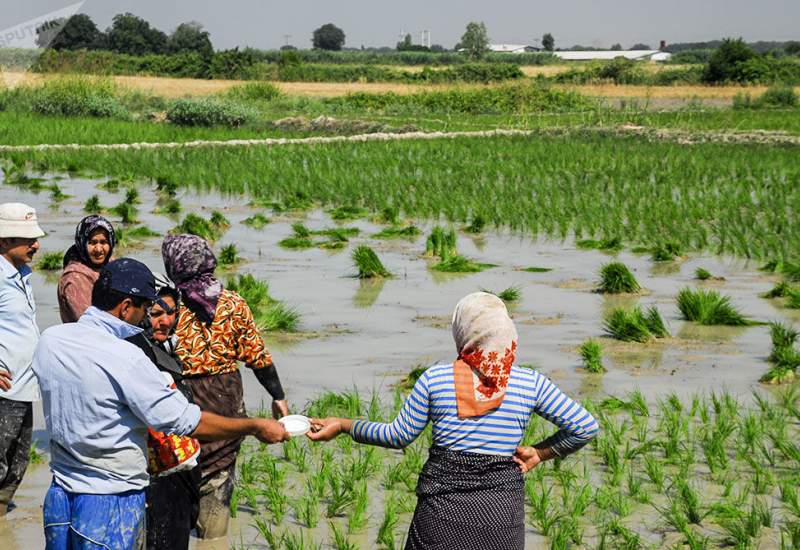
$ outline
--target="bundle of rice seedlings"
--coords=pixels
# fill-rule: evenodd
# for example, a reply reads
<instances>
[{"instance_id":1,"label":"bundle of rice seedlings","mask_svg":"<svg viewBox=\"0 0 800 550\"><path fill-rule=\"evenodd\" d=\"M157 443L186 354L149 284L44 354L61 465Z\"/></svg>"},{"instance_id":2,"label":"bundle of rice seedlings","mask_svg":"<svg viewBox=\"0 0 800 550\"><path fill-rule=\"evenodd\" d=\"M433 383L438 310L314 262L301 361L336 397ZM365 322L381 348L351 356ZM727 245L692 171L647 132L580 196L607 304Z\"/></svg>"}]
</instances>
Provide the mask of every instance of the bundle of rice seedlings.
<instances>
[{"instance_id":1,"label":"bundle of rice seedlings","mask_svg":"<svg viewBox=\"0 0 800 550\"><path fill-rule=\"evenodd\" d=\"M352 251L352 259L358 271L358 278L391 277L391 273L384 267L377 255L368 245L361 245Z\"/></svg>"},{"instance_id":2,"label":"bundle of rice seedlings","mask_svg":"<svg viewBox=\"0 0 800 550\"><path fill-rule=\"evenodd\" d=\"M795 289L791 289L787 295L788 299L786 303L786 307L793 309L800 309L800 290Z\"/></svg>"},{"instance_id":3,"label":"bundle of rice seedlings","mask_svg":"<svg viewBox=\"0 0 800 550\"><path fill-rule=\"evenodd\" d=\"M516 286L511 286L498 293L491 290L481 288L481 291L496 295L497 296L506 303L511 303L519 301L521 298L521 289Z\"/></svg>"},{"instance_id":4,"label":"bundle of rice seedlings","mask_svg":"<svg viewBox=\"0 0 800 550\"><path fill-rule=\"evenodd\" d=\"M341 221L342 220L352 220L362 218L368 216L368 211L359 206L346 205L335 208L330 211L330 215L333 220Z\"/></svg>"},{"instance_id":5,"label":"bundle of rice seedlings","mask_svg":"<svg viewBox=\"0 0 800 550\"><path fill-rule=\"evenodd\" d=\"M216 228L222 230L230 228L230 222L221 212L214 210L211 215L210 220L210 224Z\"/></svg>"},{"instance_id":6,"label":"bundle of rice seedlings","mask_svg":"<svg viewBox=\"0 0 800 550\"><path fill-rule=\"evenodd\" d=\"M695 278L701 280L707 280L712 278L712 274L707 270L701 267L698 267L695 271Z\"/></svg>"},{"instance_id":7,"label":"bundle of rice seedlings","mask_svg":"<svg viewBox=\"0 0 800 550\"><path fill-rule=\"evenodd\" d=\"M771 322L770 327L770 334L772 345L772 350L767 360L773 365L761 378L759 382L771 384L780 384L792 381L795 377L795 371L800 365L800 354L795 347L799 334L793 326L778 322Z\"/></svg>"},{"instance_id":8,"label":"bundle of rice seedlings","mask_svg":"<svg viewBox=\"0 0 800 550\"><path fill-rule=\"evenodd\" d=\"M313 247L314 243L311 238L311 231L306 226L298 222L292 225L293 235L278 242L279 246L290 249L305 249Z\"/></svg>"},{"instance_id":9,"label":"bundle of rice seedlings","mask_svg":"<svg viewBox=\"0 0 800 550\"><path fill-rule=\"evenodd\" d=\"M785 261L781 267L781 273L786 276L789 281L796 282L800 282L800 263L791 262Z\"/></svg>"},{"instance_id":10,"label":"bundle of rice seedlings","mask_svg":"<svg viewBox=\"0 0 800 550\"><path fill-rule=\"evenodd\" d=\"M432 269L440 272L461 273L470 273L479 272L495 266L494 264L482 263L475 262L463 256L456 254L448 257L432 267Z\"/></svg>"},{"instance_id":11,"label":"bundle of rice seedlings","mask_svg":"<svg viewBox=\"0 0 800 550\"><path fill-rule=\"evenodd\" d=\"M173 197L177 195L178 184L168 175L157 177L156 182L156 189L158 193L165 195L169 197Z\"/></svg>"},{"instance_id":12,"label":"bundle of rice seedlings","mask_svg":"<svg viewBox=\"0 0 800 550\"><path fill-rule=\"evenodd\" d=\"M644 319L647 327L651 334L657 338L664 338L670 336L670 334L656 306L653 305L647 309Z\"/></svg>"},{"instance_id":13,"label":"bundle of rice seedlings","mask_svg":"<svg viewBox=\"0 0 800 550\"><path fill-rule=\"evenodd\" d=\"M793 289L791 285L785 281L781 281L776 284L771 290L763 294L762 293L762 297L767 299L778 298L789 296Z\"/></svg>"},{"instance_id":14,"label":"bundle of rice seedlings","mask_svg":"<svg viewBox=\"0 0 800 550\"><path fill-rule=\"evenodd\" d=\"M634 276L625 264L618 262L612 262L601 266L600 275L599 291L605 293L610 293L614 294L621 293L633 293L638 292L641 288Z\"/></svg>"},{"instance_id":15,"label":"bundle of rice seedlings","mask_svg":"<svg viewBox=\"0 0 800 550\"><path fill-rule=\"evenodd\" d=\"M391 205L385 206L377 217L377 222L392 225L397 225L399 221L399 210L396 206Z\"/></svg>"},{"instance_id":16,"label":"bundle of rice seedlings","mask_svg":"<svg viewBox=\"0 0 800 550\"><path fill-rule=\"evenodd\" d=\"M602 363L602 355L603 349L601 343L593 339L589 339L580 346L579 350L584 366L588 372L595 373L604 373L606 370Z\"/></svg>"},{"instance_id":17,"label":"bundle of rice seedlings","mask_svg":"<svg viewBox=\"0 0 800 550\"><path fill-rule=\"evenodd\" d=\"M696 322L702 325L714 325L745 326L754 324L753 321L746 319L730 302L730 297L721 295L713 290L682 288L677 295L677 305L684 319Z\"/></svg>"},{"instance_id":18,"label":"bundle of rice seedlings","mask_svg":"<svg viewBox=\"0 0 800 550\"><path fill-rule=\"evenodd\" d=\"M117 245L122 248L134 246L138 244L143 240L148 238L160 236L160 234L145 226L140 226L136 227L116 227L115 230Z\"/></svg>"},{"instance_id":19,"label":"bundle of rice seedlings","mask_svg":"<svg viewBox=\"0 0 800 550\"><path fill-rule=\"evenodd\" d=\"M532 266L530 267L526 267L521 269L521 271L523 271L531 273L543 273L552 271L552 268L540 267L536 266Z\"/></svg>"},{"instance_id":20,"label":"bundle of rice seedlings","mask_svg":"<svg viewBox=\"0 0 800 550\"><path fill-rule=\"evenodd\" d=\"M193 213L189 213L185 217L172 231L173 234L190 234L198 236L210 241L216 240L220 235L218 228L213 225L207 220L198 215Z\"/></svg>"},{"instance_id":21,"label":"bundle of rice seedlings","mask_svg":"<svg viewBox=\"0 0 800 550\"><path fill-rule=\"evenodd\" d=\"M110 193L118 193L120 185L120 180L112 178L105 182L98 185L97 187L105 190Z\"/></svg>"},{"instance_id":22,"label":"bundle of rice seedlings","mask_svg":"<svg viewBox=\"0 0 800 550\"><path fill-rule=\"evenodd\" d=\"M242 224L246 225L253 228L253 229L260 230L265 226L270 223L270 219L261 213L257 213L242 221Z\"/></svg>"},{"instance_id":23,"label":"bundle of rice seedlings","mask_svg":"<svg viewBox=\"0 0 800 550\"><path fill-rule=\"evenodd\" d=\"M485 228L487 221L482 215L478 214L473 217L471 222L468 226L464 228L465 232L475 234L479 234L483 232Z\"/></svg>"},{"instance_id":24,"label":"bundle of rice seedlings","mask_svg":"<svg viewBox=\"0 0 800 550\"><path fill-rule=\"evenodd\" d=\"M348 233L343 230L339 231L335 230L326 230L325 233L328 237L328 241L322 242L319 246L326 249L336 249L343 248L348 245L349 240Z\"/></svg>"},{"instance_id":25,"label":"bundle of rice seedlings","mask_svg":"<svg viewBox=\"0 0 800 550\"><path fill-rule=\"evenodd\" d=\"M400 238L414 238L421 234L421 230L416 226L414 224L402 227L394 226L385 228L379 232L372 235L373 238L381 239Z\"/></svg>"},{"instance_id":26,"label":"bundle of rice seedlings","mask_svg":"<svg viewBox=\"0 0 800 550\"><path fill-rule=\"evenodd\" d=\"M455 232L452 228L448 230L436 225L432 230L426 242L426 255L439 257L440 259L445 260L451 256L457 255L456 242L456 236Z\"/></svg>"},{"instance_id":27,"label":"bundle of rice seedlings","mask_svg":"<svg viewBox=\"0 0 800 550\"><path fill-rule=\"evenodd\" d=\"M623 243L621 238L617 237L608 237L600 240L590 239L584 239L576 242L576 247L584 249L595 249L607 251L617 251L623 249Z\"/></svg>"},{"instance_id":28,"label":"bundle of rice seedlings","mask_svg":"<svg viewBox=\"0 0 800 550\"><path fill-rule=\"evenodd\" d=\"M629 309L623 307L615 308L605 315L603 322L603 328L608 335L615 339L623 341L644 343L650 340L654 337L658 337L651 329L651 327L661 334L663 334L654 320L649 318L650 312L646 316L641 307L637 306Z\"/></svg>"},{"instance_id":29,"label":"bundle of rice seedlings","mask_svg":"<svg viewBox=\"0 0 800 550\"><path fill-rule=\"evenodd\" d=\"M672 261L684 255L680 245L677 243L668 241L666 242L662 242L653 247L651 252L653 261Z\"/></svg>"},{"instance_id":30,"label":"bundle of rice seedlings","mask_svg":"<svg viewBox=\"0 0 800 550\"><path fill-rule=\"evenodd\" d=\"M253 275L247 274L229 279L226 284L227 289L236 292L246 301L252 312L259 329L263 331L277 331L294 332L299 328L300 315L297 311L276 300L270 296L267 282L257 279Z\"/></svg>"},{"instance_id":31,"label":"bundle of rice seedlings","mask_svg":"<svg viewBox=\"0 0 800 550\"><path fill-rule=\"evenodd\" d=\"M126 191L125 202L132 205L135 204L139 204L141 201L139 197L139 193L137 188L131 187Z\"/></svg>"},{"instance_id":32,"label":"bundle of rice seedlings","mask_svg":"<svg viewBox=\"0 0 800 550\"><path fill-rule=\"evenodd\" d=\"M35 266L37 270L48 271L57 271L62 269L63 265L63 260L64 254L59 252L46 252L37 261Z\"/></svg>"},{"instance_id":33,"label":"bundle of rice seedlings","mask_svg":"<svg viewBox=\"0 0 800 550\"><path fill-rule=\"evenodd\" d=\"M179 214L182 210L182 205L177 198L169 198L163 201L159 200L158 202L160 205L154 211L155 213L164 214L168 214L172 215Z\"/></svg>"},{"instance_id":34,"label":"bundle of rice seedlings","mask_svg":"<svg viewBox=\"0 0 800 550\"><path fill-rule=\"evenodd\" d=\"M104 210L100 203L99 196L97 195L93 195L85 202L83 209L85 213L92 214L98 214Z\"/></svg>"},{"instance_id":35,"label":"bundle of rice seedlings","mask_svg":"<svg viewBox=\"0 0 800 550\"><path fill-rule=\"evenodd\" d=\"M793 347L797 341L799 334L800 334L793 326L778 322L769 322L771 340L773 348L774 349Z\"/></svg>"},{"instance_id":36,"label":"bundle of rice seedlings","mask_svg":"<svg viewBox=\"0 0 800 550\"><path fill-rule=\"evenodd\" d=\"M60 202L64 200L70 196L65 194L57 184L53 184L49 186L50 192L51 192L50 197L53 202Z\"/></svg>"},{"instance_id":37,"label":"bundle of rice seedlings","mask_svg":"<svg viewBox=\"0 0 800 550\"><path fill-rule=\"evenodd\" d=\"M132 203L126 202L121 202L110 209L110 212L120 218L123 224L132 224L137 223L138 219L137 216L138 212L136 208Z\"/></svg>"},{"instance_id":38,"label":"bundle of rice seedlings","mask_svg":"<svg viewBox=\"0 0 800 550\"><path fill-rule=\"evenodd\" d=\"M230 244L222 247L218 256L219 263L222 265L232 266L241 262L241 259L238 254L238 250L235 244Z\"/></svg>"}]
</instances>

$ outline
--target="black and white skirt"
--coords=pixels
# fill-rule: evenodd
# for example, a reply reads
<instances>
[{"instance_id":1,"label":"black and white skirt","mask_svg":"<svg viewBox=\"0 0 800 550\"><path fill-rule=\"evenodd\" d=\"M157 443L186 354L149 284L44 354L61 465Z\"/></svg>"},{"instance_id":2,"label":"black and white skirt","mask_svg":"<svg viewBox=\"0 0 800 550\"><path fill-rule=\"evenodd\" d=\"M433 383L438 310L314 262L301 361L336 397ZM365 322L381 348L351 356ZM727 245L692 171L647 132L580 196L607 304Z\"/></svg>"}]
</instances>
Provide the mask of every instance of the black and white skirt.
<instances>
[{"instance_id":1,"label":"black and white skirt","mask_svg":"<svg viewBox=\"0 0 800 550\"><path fill-rule=\"evenodd\" d=\"M523 550L525 534L524 519L524 485L522 473L510 457L453 451L434 445L420 475L416 492L418 500L405 548L411 550Z\"/></svg>"}]
</instances>

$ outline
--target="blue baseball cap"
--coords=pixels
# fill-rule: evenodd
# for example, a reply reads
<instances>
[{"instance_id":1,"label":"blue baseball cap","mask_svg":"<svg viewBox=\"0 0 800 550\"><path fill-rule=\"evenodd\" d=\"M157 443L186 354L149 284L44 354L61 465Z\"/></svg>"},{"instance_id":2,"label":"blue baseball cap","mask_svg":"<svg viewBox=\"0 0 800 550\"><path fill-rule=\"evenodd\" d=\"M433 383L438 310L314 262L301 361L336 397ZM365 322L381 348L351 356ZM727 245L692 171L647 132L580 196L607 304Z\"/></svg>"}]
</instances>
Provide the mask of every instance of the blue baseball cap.
<instances>
[{"instance_id":1,"label":"blue baseball cap","mask_svg":"<svg viewBox=\"0 0 800 550\"><path fill-rule=\"evenodd\" d=\"M143 263L131 258L119 258L107 264L103 269L108 275L110 288L125 295L143 298L155 302L158 298L156 291L155 278L150 269Z\"/></svg>"}]
</instances>

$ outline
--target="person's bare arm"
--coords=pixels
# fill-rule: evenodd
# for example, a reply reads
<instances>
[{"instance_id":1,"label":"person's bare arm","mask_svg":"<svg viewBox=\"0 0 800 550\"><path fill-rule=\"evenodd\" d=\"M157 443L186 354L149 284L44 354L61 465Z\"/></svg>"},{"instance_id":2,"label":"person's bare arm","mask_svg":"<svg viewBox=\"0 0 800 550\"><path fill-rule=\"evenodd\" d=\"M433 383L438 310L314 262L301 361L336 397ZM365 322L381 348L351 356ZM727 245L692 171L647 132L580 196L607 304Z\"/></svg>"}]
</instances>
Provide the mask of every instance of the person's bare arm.
<instances>
[{"instance_id":1,"label":"person's bare arm","mask_svg":"<svg viewBox=\"0 0 800 550\"><path fill-rule=\"evenodd\" d=\"M0 390L5 391L9 391L12 386L12 375L8 371L3 368L0 368Z\"/></svg>"},{"instance_id":2,"label":"person's bare arm","mask_svg":"<svg viewBox=\"0 0 800 550\"><path fill-rule=\"evenodd\" d=\"M290 436L282 424L273 419L251 418L236 418L226 417L205 411L202 411L198 426L191 435L201 441L213 441L236 438L249 435L256 437L260 441L266 443L276 443L288 440Z\"/></svg>"},{"instance_id":3,"label":"person's bare arm","mask_svg":"<svg viewBox=\"0 0 800 550\"><path fill-rule=\"evenodd\" d=\"M557 456L553 449L549 447L523 446L518 446L513 457L513 461L521 468L523 474L533 469L542 462L553 459Z\"/></svg>"}]
</instances>

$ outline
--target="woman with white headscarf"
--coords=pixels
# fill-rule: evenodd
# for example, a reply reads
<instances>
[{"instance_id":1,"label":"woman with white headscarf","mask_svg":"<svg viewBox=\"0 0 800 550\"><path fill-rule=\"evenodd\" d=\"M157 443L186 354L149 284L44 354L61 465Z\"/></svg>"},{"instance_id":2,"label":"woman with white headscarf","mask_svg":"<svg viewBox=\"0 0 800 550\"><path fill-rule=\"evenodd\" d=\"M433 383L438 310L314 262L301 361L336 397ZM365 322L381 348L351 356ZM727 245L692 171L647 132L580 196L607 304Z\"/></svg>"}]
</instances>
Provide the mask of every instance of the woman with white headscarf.
<instances>
[{"instance_id":1,"label":"woman with white headscarf","mask_svg":"<svg viewBox=\"0 0 800 550\"><path fill-rule=\"evenodd\" d=\"M522 474L543 461L572 454L588 443L598 432L597 422L583 407L565 395L545 377L533 370L516 366L517 332L502 300L491 294L480 292L468 295L459 302L453 315L452 328L458 356L453 363L436 365L426 370L418 380L395 420L391 424L339 418L313 419L310 439L325 442L346 431L356 442L402 449L415 441L430 420L433 430L433 444L417 485L418 501L405 549L507 550L524 548L524 485ZM531 447L520 447L532 412L555 424L559 429L556 433Z\"/></svg>"}]
</instances>

